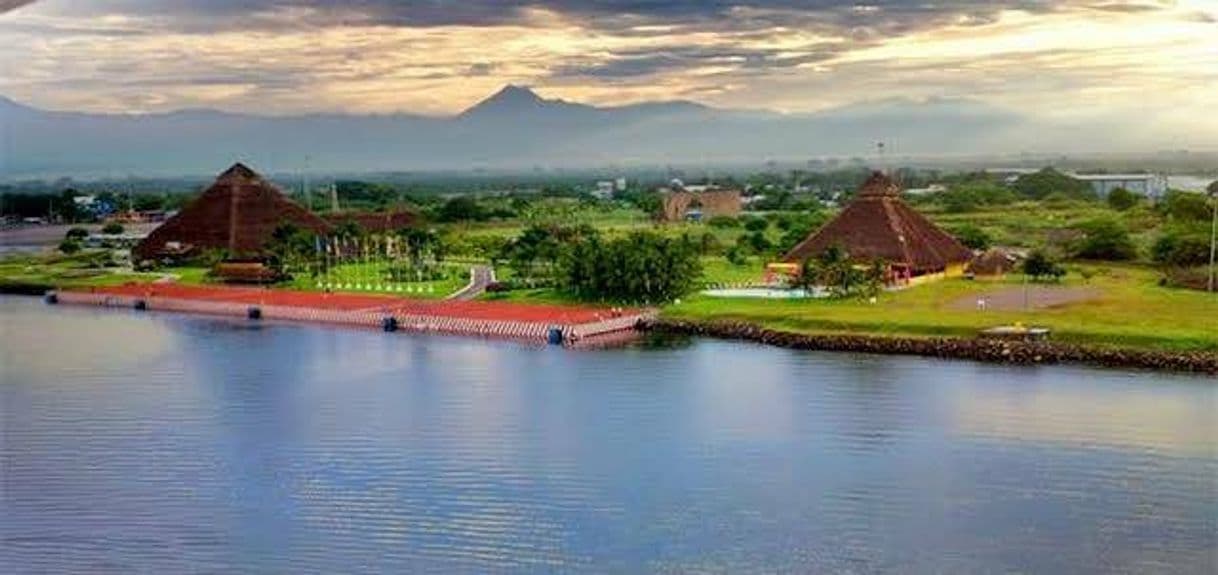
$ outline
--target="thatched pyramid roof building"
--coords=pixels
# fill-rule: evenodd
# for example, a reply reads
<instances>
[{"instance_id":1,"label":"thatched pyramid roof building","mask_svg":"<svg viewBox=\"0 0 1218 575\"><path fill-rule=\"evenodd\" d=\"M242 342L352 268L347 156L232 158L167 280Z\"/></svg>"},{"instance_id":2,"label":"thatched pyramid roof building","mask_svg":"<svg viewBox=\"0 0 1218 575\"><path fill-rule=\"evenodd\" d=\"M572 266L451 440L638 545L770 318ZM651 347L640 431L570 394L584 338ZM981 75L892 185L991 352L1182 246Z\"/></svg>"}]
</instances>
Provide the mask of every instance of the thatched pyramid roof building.
<instances>
[{"instance_id":1,"label":"thatched pyramid roof building","mask_svg":"<svg viewBox=\"0 0 1218 575\"><path fill-rule=\"evenodd\" d=\"M226 250L230 257L258 256L276 228L282 224L291 223L301 228L324 234L331 229L330 224L289 200L275 186L241 163L236 163L220 175L204 193L150 234L132 250L140 259L151 259L166 254L212 249Z\"/></svg>"},{"instance_id":2,"label":"thatched pyramid roof building","mask_svg":"<svg viewBox=\"0 0 1218 575\"><path fill-rule=\"evenodd\" d=\"M857 198L836 217L795 247L782 258L785 262L800 263L823 252L835 244L847 252L852 260L859 261L883 260L891 264L904 265L916 274L928 273L943 270L952 265L968 262L973 255L970 250L901 200L899 186L885 174L875 171L860 189Z\"/></svg>"}]
</instances>

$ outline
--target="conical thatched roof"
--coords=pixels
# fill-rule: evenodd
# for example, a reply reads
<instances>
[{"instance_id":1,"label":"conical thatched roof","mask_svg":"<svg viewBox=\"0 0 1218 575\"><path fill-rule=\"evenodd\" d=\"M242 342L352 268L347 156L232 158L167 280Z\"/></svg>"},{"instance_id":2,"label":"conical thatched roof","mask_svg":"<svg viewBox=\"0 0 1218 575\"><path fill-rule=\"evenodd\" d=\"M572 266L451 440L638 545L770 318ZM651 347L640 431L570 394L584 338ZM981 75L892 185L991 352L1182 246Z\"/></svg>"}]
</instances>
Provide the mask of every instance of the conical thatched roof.
<instances>
[{"instance_id":1,"label":"conical thatched roof","mask_svg":"<svg viewBox=\"0 0 1218 575\"><path fill-rule=\"evenodd\" d=\"M798 263L817 255L834 245L840 246L855 261L883 260L889 263L907 265L915 272L926 272L944 269L951 264L961 264L971 260L972 252L953 237L939 228L900 199L900 187L889 177L876 171L860 188L857 198L836 217L795 247L782 258L785 262Z\"/></svg>"},{"instance_id":2,"label":"conical thatched roof","mask_svg":"<svg viewBox=\"0 0 1218 575\"><path fill-rule=\"evenodd\" d=\"M324 234L330 228L330 224L289 200L274 186L245 165L238 162L220 175L204 193L155 230L134 248L134 252L139 258L150 259L166 253L190 250L223 249L232 257L258 255L276 228L282 224L291 223L301 228ZM179 245L178 249L168 249L175 243Z\"/></svg>"}]
</instances>

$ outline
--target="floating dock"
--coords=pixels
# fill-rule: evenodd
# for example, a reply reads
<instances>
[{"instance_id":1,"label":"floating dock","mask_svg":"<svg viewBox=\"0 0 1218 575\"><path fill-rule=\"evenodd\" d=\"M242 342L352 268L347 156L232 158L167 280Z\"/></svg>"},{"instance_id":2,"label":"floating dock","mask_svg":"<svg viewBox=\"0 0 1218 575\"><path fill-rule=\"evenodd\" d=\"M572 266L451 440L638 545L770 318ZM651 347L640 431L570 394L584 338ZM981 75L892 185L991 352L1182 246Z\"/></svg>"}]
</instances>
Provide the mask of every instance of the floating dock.
<instances>
[{"instance_id":1,"label":"floating dock","mask_svg":"<svg viewBox=\"0 0 1218 575\"><path fill-rule=\"evenodd\" d=\"M485 301L426 300L365 294L302 292L269 289L167 284L140 284L53 292L47 294L48 302L154 311L167 311L244 318L250 320L281 320L369 327L391 331L484 337L571 346L606 338L615 339L635 331L639 323L654 319L654 311L634 309L613 309L583 306L564 306Z\"/></svg>"}]
</instances>

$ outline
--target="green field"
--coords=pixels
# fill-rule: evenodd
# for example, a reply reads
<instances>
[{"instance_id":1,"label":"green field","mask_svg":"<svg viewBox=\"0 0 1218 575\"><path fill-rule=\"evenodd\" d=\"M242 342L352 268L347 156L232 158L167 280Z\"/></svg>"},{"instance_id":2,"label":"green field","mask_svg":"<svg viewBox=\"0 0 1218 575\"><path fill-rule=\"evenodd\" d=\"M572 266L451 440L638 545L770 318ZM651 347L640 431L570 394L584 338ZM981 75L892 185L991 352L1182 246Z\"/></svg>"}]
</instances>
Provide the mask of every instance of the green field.
<instances>
[{"instance_id":1,"label":"green field","mask_svg":"<svg viewBox=\"0 0 1218 575\"><path fill-rule=\"evenodd\" d=\"M166 278L178 283L195 285L213 283L209 268L184 266L163 268L154 273L138 273L122 267L96 267L92 263L100 252L89 252L66 256L17 256L0 260L0 286L27 287L44 289L59 288L77 288L125 284L132 282L150 282ZM462 263L444 263L442 278L424 281L398 282L386 281L388 263L355 263L338 266L327 276L316 278L300 275L285 283L277 285L277 289L287 289L305 291L322 291L328 282L335 290L345 291L392 294L427 299L444 298L468 284L469 266Z\"/></svg>"},{"instance_id":2,"label":"green field","mask_svg":"<svg viewBox=\"0 0 1218 575\"><path fill-rule=\"evenodd\" d=\"M1013 323L1050 327L1054 341L1088 344L1218 352L1218 297L1202 292L1160 287L1156 271L1134 266L1099 266L1089 283L1075 277L1061 284L1064 289L1083 287L1099 292L1095 300L1072 303L1055 308L1011 311L981 310L959 305L981 295L1009 289L1023 289L1018 277L998 282L951 279L880 295L875 304L860 300L807 300L785 301L697 296L663 309L664 316L676 319L744 321L775 329L799 333L842 333L924 337L934 336L973 337L984 328Z\"/></svg>"},{"instance_id":3,"label":"green field","mask_svg":"<svg viewBox=\"0 0 1218 575\"><path fill-rule=\"evenodd\" d=\"M0 260L0 286L61 287L82 287L112 285L119 285L129 282L150 282L159 278L162 274L150 273L137 273L114 267L98 267L95 263L95 253L83 253L69 256L57 255L47 257L22 255L10 257Z\"/></svg>"}]
</instances>

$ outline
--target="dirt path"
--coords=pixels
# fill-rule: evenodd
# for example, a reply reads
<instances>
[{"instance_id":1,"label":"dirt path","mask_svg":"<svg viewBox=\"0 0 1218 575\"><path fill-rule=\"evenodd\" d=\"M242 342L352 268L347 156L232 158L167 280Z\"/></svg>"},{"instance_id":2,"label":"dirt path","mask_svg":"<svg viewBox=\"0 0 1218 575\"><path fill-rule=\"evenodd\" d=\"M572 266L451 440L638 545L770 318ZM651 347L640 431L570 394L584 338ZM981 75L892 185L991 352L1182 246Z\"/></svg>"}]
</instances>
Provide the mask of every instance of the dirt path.
<instances>
[{"instance_id":1,"label":"dirt path","mask_svg":"<svg viewBox=\"0 0 1218 575\"><path fill-rule=\"evenodd\" d=\"M1102 290L1091 287L1028 286L1005 288L959 298L948 305L948 309L957 310L1005 311L1020 311L1026 309L1049 309L1094 300L1102 296Z\"/></svg>"}]
</instances>

